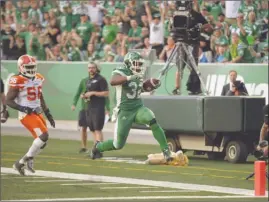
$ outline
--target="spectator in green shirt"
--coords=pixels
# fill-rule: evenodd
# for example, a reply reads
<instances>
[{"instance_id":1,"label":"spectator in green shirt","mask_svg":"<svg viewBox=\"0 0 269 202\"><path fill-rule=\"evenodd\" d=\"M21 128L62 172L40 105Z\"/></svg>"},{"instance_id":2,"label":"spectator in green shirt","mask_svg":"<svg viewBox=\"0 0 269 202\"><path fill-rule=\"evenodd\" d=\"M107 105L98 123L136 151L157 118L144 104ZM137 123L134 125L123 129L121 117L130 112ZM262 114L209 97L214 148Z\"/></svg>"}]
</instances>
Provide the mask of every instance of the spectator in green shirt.
<instances>
[{"instance_id":1,"label":"spectator in green shirt","mask_svg":"<svg viewBox=\"0 0 269 202\"><path fill-rule=\"evenodd\" d=\"M231 63L235 63L239 62L240 58L239 56L238 58L238 52L237 50L239 42L239 36L236 32L232 34L231 39L231 45L229 46L229 50L231 57L232 61L231 59Z\"/></svg>"},{"instance_id":2,"label":"spectator in green shirt","mask_svg":"<svg viewBox=\"0 0 269 202\"><path fill-rule=\"evenodd\" d=\"M80 153L87 152L87 128L88 126L86 118L86 111L87 107L86 103L82 98L81 100L81 105L79 113L78 122L79 127L82 127L81 134L81 148L79 152ZM73 103L71 107L71 109L73 112L76 108L77 103L80 98L82 94L86 92L86 84L89 78L89 76L85 77L87 78L82 79L79 85L76 93L73 99Z\"/></svg>"},{"instance_id":3,"label":"spectator in green shirt","mask_svg":"<svg viewBox=\"0 0 269 202\"><path fill-rule=\"evenodd\" d=\"M133 48L141 39L141 34L142 30L140 26L139 28L137 21L134 19L133 19L129 22L131 22L131 28L128 33L128 36L129 48Z\"/></svg>"},{"instance_id":4,"label":"spectator in green shirt","mask_svg":"<svg viewBox=\"0 0 269 202\"><path fill-rule=\"evenodd\" d=\"M18 36L25 40L26 50L27 54L32 56L36 55L35 54L30 46L30 41L34 32L35 32L36 28L36 24L32 23L31 22L28 26L28 30L24 32L18 32L18 31L17 29Z\"/></svg>"},{"instance_id":5,"label":"spectator in green shirt","mask_svg":"<svg viewBox=\"0 0 269 202\"><path fill-rule=\"evenodd\" d=\"M244 20L246 20L248 16L248 13L251 11L255 11L253 12L257 13L257 8L253 1L254 0L245 0L244 2L243 0L240 6L238 11L239 13L243 13L244 15Z\"/></svg>"},{"instance_id":6,"label":"spectator in green shirt","mask_svg":"<svg viewBox=\"0 0 269 202\"><path fill-rule=\"evenodd\" d=\"M104 25L102 33L102 37L101 41L105 44L111 44L111 45L115 43L117 34L118 33L118 29L119 29L117 25L112 25L111 22L111 17L109 16L105 16L104 19L105 27Z\"/></svg>"},{"instance_id":7,"label":"spectator in green shirt","mask_svg":"<svg viewBox=\"0 0 269 202\"><path fill-rule=\"evenodd\" d=\"M59 20L60 24L60 28L63 33L65 31L70 32L72 29L72 17L73 19L72 8L70 6L66 6L62 9L64 10L63 14L60 15Z\"/></svg>"},{"instance_id":8,"label":"spectator in green shirt","mask_svg":"<svg viewBox=\"0 0 269 202\"><path fill-rule=\"evenodd\" d=\"M81 49L81 50L85 51L87 50L87 46L89 42L92 43L94 38L94 28L93 24L88 21L88 16L85 14L81 14L80 18L80 22L76 27L76 31L77 33L81 38L83 42Z\"/></svg>"},{"instance_id":9,"label":"spectator in green shirt","mask_svg":"<svg viewBox=\"0 0 269 202\"><path fill-rule=\"evenodd\" d=\"M72 38L70 44L71 44L68 51L69 52L68 55L68 60L71 61L79 61L83 60L81 58L79 47L76 40Z\"/></svg>"}]
</instances>

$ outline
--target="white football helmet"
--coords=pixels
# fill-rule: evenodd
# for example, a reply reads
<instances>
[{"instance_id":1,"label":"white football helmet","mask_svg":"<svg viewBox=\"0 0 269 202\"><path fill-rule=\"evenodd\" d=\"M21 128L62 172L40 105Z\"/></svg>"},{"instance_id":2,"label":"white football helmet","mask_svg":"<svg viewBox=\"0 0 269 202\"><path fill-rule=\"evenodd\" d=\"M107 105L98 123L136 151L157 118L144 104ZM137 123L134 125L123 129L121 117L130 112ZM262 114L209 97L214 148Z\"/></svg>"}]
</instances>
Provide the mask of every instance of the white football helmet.
<instances>
[{"instance_id":1,"label":"white football helmet","mask_svg":"<svg viewBox=\"0 0 269 202\"><path fill-rule=\"evenodd\" d=\"M18 60L17 64L18 66L19 72L23 75L27 77L31 78L35 76L37 72L37 66L36 59L33 57L29 55L22 55Z\"/></svg>"}]
</instances>

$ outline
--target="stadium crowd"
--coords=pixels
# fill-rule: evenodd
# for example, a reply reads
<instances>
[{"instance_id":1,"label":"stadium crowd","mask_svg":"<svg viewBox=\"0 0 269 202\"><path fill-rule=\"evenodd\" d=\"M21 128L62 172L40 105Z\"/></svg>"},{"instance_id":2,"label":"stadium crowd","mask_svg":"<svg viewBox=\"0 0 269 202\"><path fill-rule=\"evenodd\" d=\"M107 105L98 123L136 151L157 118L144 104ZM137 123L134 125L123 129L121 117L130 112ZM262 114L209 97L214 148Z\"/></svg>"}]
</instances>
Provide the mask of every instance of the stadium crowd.
<instances>
[{"instance_id":1,"label":"stadium crowd","mask_svg":"<svg viewBox=\"0 0 269 202\"><path fill-rule=\"evenodd\" d=\"M1 1L1 27L2 59L13 60L18 59L20 55L27 54L34 56L39 60L48 61L83 61L96 60L110 62L121 62L125 54L131 49L141 49L145 52L155 49L157 58L161 61L165 61L170 55L175 43L169 33L169 19L176 8L173 1L163 1L159 0L139 1L134 0L76 1L29 0L21 1ZM225 14L225 1L207 0L195 0L197 8L213 27L202 31L200 42L200 63L220 62L239 63L268 63L268 0L242 0L237 13L237 17L231 20L227 20Z\"/></svg>"}]
</instances>

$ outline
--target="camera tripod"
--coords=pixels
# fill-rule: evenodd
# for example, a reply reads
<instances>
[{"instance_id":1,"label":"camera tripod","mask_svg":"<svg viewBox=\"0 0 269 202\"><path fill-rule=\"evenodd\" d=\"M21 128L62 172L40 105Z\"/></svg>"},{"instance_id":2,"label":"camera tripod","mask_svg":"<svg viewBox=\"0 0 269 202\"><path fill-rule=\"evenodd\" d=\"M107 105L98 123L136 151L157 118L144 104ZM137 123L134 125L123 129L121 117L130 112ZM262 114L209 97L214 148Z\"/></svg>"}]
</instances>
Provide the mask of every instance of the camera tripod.
<instances>
[{"instance_id":1,"label":"camera tripod","mask_svg":"<svg viewBox=\"0 0 269 202\"><path fill-rule=\"evenodd\" d=\"M246 177L246 181L247 180L251 178L255 175L255 172L253 172L253 173ZM266 169L266 174L265 174L267 179L269 180L269 176L268 169ZM266 161L266 168L268 165L268 159L259 159L265 161Z\"/></svg>"},{"instance_id":2,"label":"camera tripod","mask_svg":"<svg viewBox=\"0 0 269 202\"><path fill-rule=\"evenodd\" d=\"M204 91L204 95L209 95L209 93L206 89L205 83L204 83L197 65L191 51L190 50L191 46L183 42L176 42L176 44L167 60L165 65L162 69L158 78L159 79L164 75L166 74L169 69L169 66L175 57L177 57L175 61L178 68L178 71L180 71L181 78L183 74L183 68L182 61L186 64L190 71L195 71L196 75L197 74L201 84L201 89L203 93ZM184 58L184 51L186 55L187 56L187 61L185 61ZM188 62L186 62L189 61L190 63L189 65ZM180 78L180 83L181 81L181 79Z\"/></svg>"}]
</instances>

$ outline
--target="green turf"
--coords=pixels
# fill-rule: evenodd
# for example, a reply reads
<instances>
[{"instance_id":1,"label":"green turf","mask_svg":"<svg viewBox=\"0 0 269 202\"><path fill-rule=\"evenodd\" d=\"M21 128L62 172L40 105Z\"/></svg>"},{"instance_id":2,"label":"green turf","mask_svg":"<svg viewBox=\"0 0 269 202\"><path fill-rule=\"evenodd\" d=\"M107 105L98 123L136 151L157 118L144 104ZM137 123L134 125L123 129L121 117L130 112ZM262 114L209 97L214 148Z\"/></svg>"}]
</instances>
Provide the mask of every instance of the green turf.
<instances>
[{"instance_id":1,"label":"green turf","mask_svg":"<svg viewBox=\"0 0 269 202\"><path fill-rule=\"evenodd\" d=\"M146 191L157 191L164 190L164 188L147 186L145 186L150 188L139 188L139 185L117 184L100 184L96 183L95 185L79 185L82 183L92 183L94 182L86 181L81 182L75 181L74 182L68 181L64 182L64 181L58 182L60 181L50 182L52 181L44 182L33 182L36 181L42 181L51 180L51 178L44 178L40 179L32 178L17 178L19 177L14 178L13 175L3 176L2 183L2 199L8 200L13 199L32 199L55 198L75 198L98 197L116 197L149 196L154 196L156 193L140 192L141 190ZM164 193L166 192L158 193L157 192L158 196L166 196L195 195L204 196L211 195L215 195L220 196L225 194L212 193L208 192L188 192L184 190L176 191L178 192ZM107 187L137 187L137 189L107 189ZM64 186L60 184L75 184L77 185ZM174 190L170 189L166 188L166 190Z\"/></svg>"},{"instance_id":2,"label":"green turf","mask_svg":"<svg viewBox=\"0 0 269 202\"><path fill-rule=\"evenodd\" d=\"M233 164L223 161L210 161L202 157L190 157L190 165L186 167L158 166L153 166L137 164L133 164L114 162L109 162L102 160L91 160L84 154L78 154L77 151L80 145L78 141L59 140L51 139L48 144L43 153L38 156L35 161L35 168L39 170L56 171L100 175L145 179L158 180L177 182L224 186L231 187L253 189L253 180L246 181L244 178L253 171L253 160L246 164ZM80 197L97 196L101 195L110 196L110 194L94 190L94 187L76 187L76 194L72 192L73 187L60 187L50 183L48 187L40 187L40 183L27 184L27 186L20 186L16 181L10 180L4 180L2 183L2 194L3 199L12 199L27 198L31 196L34 198L41 198L46 195L39 195L43 188L50 198L60 198L64 196L68 193L72 193L72 197ZM2 150L2 167L9 167L27 151L32 142L32 138L11 136L2 136L1 146ZM105 153L105 157L116 157L131 158L145 160L148 154L153 153L160 152L158 146L150 145L142 145L128 144L120 151L114 151ZM215 195L211 193L199 192L199 195ZM133 194L125 192L129 196ZM28 190L26 195L25 190ZM187 193L189 195L194 193Z\"/></svg>"}]
</instances>

